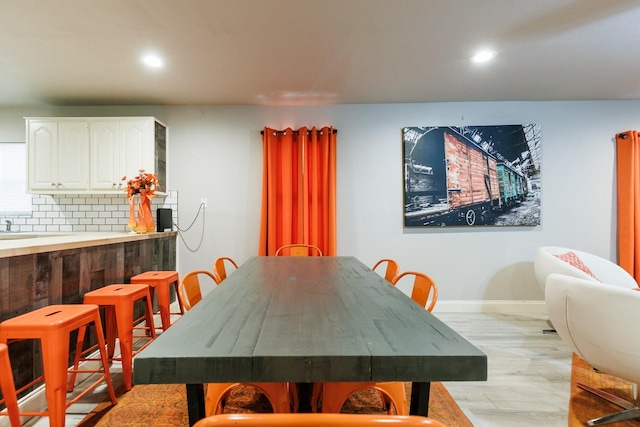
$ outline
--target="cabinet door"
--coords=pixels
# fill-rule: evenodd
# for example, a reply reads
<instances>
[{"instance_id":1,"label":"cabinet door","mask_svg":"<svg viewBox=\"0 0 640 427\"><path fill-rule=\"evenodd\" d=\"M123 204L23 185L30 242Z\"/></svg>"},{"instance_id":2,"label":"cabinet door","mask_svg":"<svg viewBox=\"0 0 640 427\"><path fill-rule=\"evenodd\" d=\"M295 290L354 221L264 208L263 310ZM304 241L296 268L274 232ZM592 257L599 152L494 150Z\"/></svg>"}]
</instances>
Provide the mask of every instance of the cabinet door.
<instances>
[{"instance_id":1,"label":"cabinet door","mask_svg":"<svg viewBox=\"0 0 640 427\"><path fill-rule=\"evenodd\" d=\"M27 123L28 135L27 141L28 155L28 184L29 190L37 191L40 190L51 190L56 188L57 180L57 155L58 133L58 125L56 121L31 121Z\"/></svg>"},{"instance_id":2,"label":"cabinet door","mask_svg":"<svg viewBox=\"0 0 640 427\"><path fill-rule=\"evenodd\" d=\"M119 129L119 152L120 176L127 176L128 179L138 174L140 169L144 169L150 173L155 173L153 129L153 119L138 119L136 120L121 121L118 123Z\"/></svg>"},{"instance_id":3,"label":"cabinet door","mask_svg":"<svg viewBox=\"0 0 640 427\"><path fill-rule=\"evenodd\" d=\"M118 121L108 120L110 121L92 121L90 126L91 146L91 174L90 185L91 189L110 190L123 189L123 183L121 179L118 156Z\"/></svg>"},{"instance_id":4,"label":"cabinet door","mask_svg":"<svg viewBox=\"0 0 640 427\"><path fill-rule=\"evenodd\" d=\"M58 176L56 185L58 190L87 190L89 186L89 175L88 171L89 163L89 152L88 121L61 121L58 125Z\"/></svg>"}]
</instances>

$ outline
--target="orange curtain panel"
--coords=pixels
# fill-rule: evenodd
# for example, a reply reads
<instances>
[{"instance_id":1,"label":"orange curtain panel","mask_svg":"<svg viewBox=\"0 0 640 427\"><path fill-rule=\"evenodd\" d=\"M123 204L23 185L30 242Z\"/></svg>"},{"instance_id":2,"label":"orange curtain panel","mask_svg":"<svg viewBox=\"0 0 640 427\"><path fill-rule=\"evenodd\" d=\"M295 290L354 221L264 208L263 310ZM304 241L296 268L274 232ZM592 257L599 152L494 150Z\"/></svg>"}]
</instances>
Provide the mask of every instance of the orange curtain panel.
<instances>
[{"instance_id":1,"label":"orange curtain panel","mask_svg":"<svg viewBox=\"0 0 640 427\"><path fill-rule=\"evenodd\" d=\"M617 188L617 199L618 247L619 265L627 271L640 283L640 133L636 131L627 131L616 135Z\"/></svg>"},{"instance_id":2,"label":"orange curtain panel","mask_svg":"<svg viewBox=\"0 0 640 427\"><path fill-rule=\"evenodd\" d=\"M263 145L263 170L262 199L259 255L273 255L281 245L296 243L312 244L319 247L324 255L336 255L336 159L337 131L331 127L324 127L320 129L303 127L297 130L290 129L276 130L265 127L262 133Z\"/></svg>"}]
</instances>

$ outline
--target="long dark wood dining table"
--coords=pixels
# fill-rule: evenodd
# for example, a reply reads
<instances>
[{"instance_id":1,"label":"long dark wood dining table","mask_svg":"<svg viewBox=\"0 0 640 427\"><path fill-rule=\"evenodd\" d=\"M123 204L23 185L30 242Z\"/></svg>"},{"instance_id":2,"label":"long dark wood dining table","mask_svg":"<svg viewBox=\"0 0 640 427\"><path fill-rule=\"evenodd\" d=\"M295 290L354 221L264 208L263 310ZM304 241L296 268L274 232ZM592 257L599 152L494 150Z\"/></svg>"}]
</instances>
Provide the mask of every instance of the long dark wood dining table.
<instances>
[{"instance_id":1,"label":"long dark wood dining table","mask_svg":"<svg viewBox=\"0 0 640 427\"><path fill-rule=\"evenodd\" d=\"M487 379L487 357L483 352L353 256L332 257L253 257L249 259L146 348L134 357L134 384L186 384L190 426L205 416L203 384L227 382L292 382L299 383L361 381L412 381L410 413L427 416L430 381L483 381Z\"/></svg>"}]
</instances>

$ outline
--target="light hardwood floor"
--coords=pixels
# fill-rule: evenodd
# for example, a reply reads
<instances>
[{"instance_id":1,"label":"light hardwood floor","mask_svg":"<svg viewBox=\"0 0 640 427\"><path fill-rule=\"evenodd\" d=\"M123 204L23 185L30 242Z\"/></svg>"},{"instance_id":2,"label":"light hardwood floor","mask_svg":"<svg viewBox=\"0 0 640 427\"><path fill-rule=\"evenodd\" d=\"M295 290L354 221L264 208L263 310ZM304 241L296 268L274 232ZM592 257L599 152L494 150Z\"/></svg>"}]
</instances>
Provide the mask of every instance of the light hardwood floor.
<instances>
[{"instance_id":1,"label":"light hardwood floor","mask_svg":"<svg viewBox=\"0 0 640 427\"><path fill-rule=\"evenodd\" d=\"M508 315L477 313L470 314L450 313L435 314L439 318L487 354L488 358L488 380L484 382L448 382L444 384L461 408L476 427L527 427L531 426L566 427L570 393L571 361L572 353L556 334L543 334L543 329L549 329L546 316L528 315Z\"/></svg>"},{"instance_id":2,"label":"light hardwood floor","mask_svg":"<svg viewBox=\"0 0 640 427\"><path fill-rule=\"evenodd\" d=\"M543 334L542 330L549 327L544 316L530 315L505 315L485 313L435 313L439 318L487 354L488 358L488 380L484 382L446 382L446 386L475 427L526 427L541 426L554 427L567 426L567 414L569 401L571 366L571 352L556 334ZM82 418L106 397L103 393L92 393L80 404L74 405L68 412L66 426L76 426ZM42 418L28 423L27 426L48 427L48 418ZM122 380L117 372L113 378L117 385ZM7 418L2 416L0 427Z\"/></svg>"}]
</instances>

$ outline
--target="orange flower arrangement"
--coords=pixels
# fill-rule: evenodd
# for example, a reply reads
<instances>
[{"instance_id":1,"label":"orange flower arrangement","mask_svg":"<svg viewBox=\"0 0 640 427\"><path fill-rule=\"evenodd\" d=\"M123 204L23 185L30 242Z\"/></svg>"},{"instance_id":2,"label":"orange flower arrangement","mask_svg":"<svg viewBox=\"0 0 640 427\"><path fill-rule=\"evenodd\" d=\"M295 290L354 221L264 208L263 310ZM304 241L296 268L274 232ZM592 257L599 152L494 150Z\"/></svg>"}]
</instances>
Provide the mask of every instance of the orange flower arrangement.
<instances>
[{"instance_id":1,"label":"orange flower arrangement","mask_svg":"<svg viewBox=\"0 0 640 427\"><path fill-rule=\"evenodd\" d=\"M155 174L146 173L145 169L139 169L139 174L127 182L125 188L127 200L131 200L135 194L141 194L141 196L150 199L155 197L155 192L161 187ZM126 181L126 176L122 176L122 181Z\"/></svg>"},{"instance_id":2,"label":"orange flower arrangement","mask_svg":"<svg viewBox=\"0 0 640 427\"><path fill-rule=\"evenodd\" d=\"M151 200L155 195L156 190L160 188L157 176L153 174L146 173L145 169L139 169L139 174L133 178L127 181L125 190L127 199L130 201L130 208L128 226L132 232L145 233L154 231L155 227L150 206ZM135 194L140 194L138 214L137 220L134 213L135 207ZM126 176L123 176L122 181L126 181Z\"/></svg>"}]
</instances>

